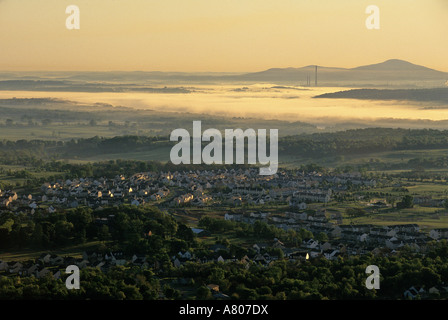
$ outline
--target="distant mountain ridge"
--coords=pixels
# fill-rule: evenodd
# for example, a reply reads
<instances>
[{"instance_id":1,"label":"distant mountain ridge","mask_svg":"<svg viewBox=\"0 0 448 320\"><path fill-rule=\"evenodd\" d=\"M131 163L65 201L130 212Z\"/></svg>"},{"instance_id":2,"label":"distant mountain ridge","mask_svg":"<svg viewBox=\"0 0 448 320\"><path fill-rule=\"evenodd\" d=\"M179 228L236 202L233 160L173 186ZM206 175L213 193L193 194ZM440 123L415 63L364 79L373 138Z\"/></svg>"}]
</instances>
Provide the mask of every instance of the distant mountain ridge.
<instances>
[{"instance_id":1,"label":"distant mountain ridge","mask_svg":"<svg viewBox=\"0 0 448 320\"><path fill-rule=\"evenodd\" d=\"M435 80L448 80L448 73L429 68L398 59L391 59L380 63L361 66L353 68L344 68L317 66L318 82L323 82L356 81L391 81L395 80L408 81ZM248 80L271 81L298 81L303 82L308 76L314 84L315 70L314 64L299 68L272 68L264 71L244 74L240 76L240 79Z\"/></svg>"},{"instance_id":2,"label":"distant mountain ridge","mask_svg":"<svg viewBox=\"0 0 448 320\"><path fill-rule=\"evenodd\" d=\"M414 64L404 60L396 59L390 59L383 62L379 63L362 66L351 68L351 70L375 70L380 71L378 70L384 71L384 70L388 71L395 70L404 70L411 71L409 70L422 71L432 71L441 72L436 70L419 65Z\"/></svg>"}]
</instances>

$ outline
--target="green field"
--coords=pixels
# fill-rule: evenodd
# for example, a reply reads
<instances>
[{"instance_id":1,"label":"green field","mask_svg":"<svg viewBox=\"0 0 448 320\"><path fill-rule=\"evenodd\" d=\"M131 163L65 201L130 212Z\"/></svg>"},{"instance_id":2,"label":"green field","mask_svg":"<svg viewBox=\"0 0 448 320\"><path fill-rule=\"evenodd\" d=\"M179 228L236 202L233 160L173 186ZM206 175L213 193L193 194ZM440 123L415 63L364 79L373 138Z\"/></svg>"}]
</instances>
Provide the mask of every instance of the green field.
<instances>
[{"instance_id":1,"label":"green field","mask_svg":"<svg viewBox=\"0 0 448 320\"><path fill-rule=\"evenodd\" d=\"M350 219L346 221L353 221L354 224L371 224L385 226L399 224L418 224L422 231L428 232L432 229L437 228L444 228L448 227L448 214L446 211L442 212L437 212L441 209L433 208L427 208L417 207L419 208L404 209L400 212L382 213L373 214L366 217Z\"/></svg>"},{"instance_id":2,"label":"green field","mask_svg":"<svg viewBox=\"0 0 448 320\"><path fill-rule=\"evenodd\" d=\"M17 249L13 251L9 252L0 252L0 260L7 261L24 261L28 260L37 259L40 255L48 253L63 256L68 256L76 258L81 258L84 251L92 250L96 249L100 244L105 242L99 241L92 241L86 243L72 246L68 246L60 249L53 249L36 251L32 249Z\"/></svg>"},{"instance_id":3,"label":"green field","mask_svg":"<svg viewBox=\"0 0 448 320\"><path fill-rule=\"evenodd\" d=\"M348 166L354 166L379 163L398 165L406 165L409 160L413 159L446 157L448 154L448 149L426 149L424 150L405 150L381 152L363 154L359 154L324 157L316 157L312 158L293 155L286 155L279 153L279 161L281 166L291 168L310 163L315 163L325 167L331 167L329 168ZM448 174L448 168L431 168L433 169L425 169L430 172ZM396 173L405 171L409 171L409 169L395 169L393 170L387 170L388 173Z\"/></svg>"},{"instance_id":4,"label":"green field","mask_svg":"<svg viewBox=\"0 0 448 320\"><path fill-rule=\"evenodd\" d=\"M330 218L332 214L339 212L343 218L343 224L370 224L383 226L399 224L418 224L423 231L428 232L432 229L437 228L444 228L448 227L448 210L443 208L429 207L416 205L412 208L402 209L383 208L379 209L374 209L365 202L359 202L357 203L329 203L327 206L327 218ZM354 207L366 209L366 215L354 218L348 216L346 212L346 208L354 208Z\"/></svg>"}]
</instances>

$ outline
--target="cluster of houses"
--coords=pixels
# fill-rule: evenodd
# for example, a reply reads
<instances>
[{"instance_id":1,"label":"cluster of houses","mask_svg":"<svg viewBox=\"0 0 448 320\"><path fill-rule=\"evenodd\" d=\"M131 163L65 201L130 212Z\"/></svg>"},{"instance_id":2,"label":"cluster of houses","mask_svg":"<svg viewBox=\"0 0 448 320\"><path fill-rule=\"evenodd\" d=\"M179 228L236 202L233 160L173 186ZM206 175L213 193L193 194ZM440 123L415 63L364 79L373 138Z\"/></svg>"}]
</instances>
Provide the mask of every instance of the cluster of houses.
<instances>
[{"instance_id":1,"label":"cluster of houses","mask_svg":"<svg viewBox=\"0 0 448 320\"><path fill-rule=\"evenodd\" d=\"M41 186L40 194L34 196L30 194L19 197L15 192L9 191L0 192L0 204L1 208L10 210L15 212L34 213L37 208L44 208L50 213L55 211L59 208L75 208L79 206L87 206L93 208L98 208L106 206L115 206L127 203L138 206L143 204L160 200L165 198L170 194L170 190L164 185L158 182L158 176L156 175L151 179L143 180L137 175L127 179L122 176L117 176L112 179L101 178L97 179L84 178L46 183Z\"/></svg>"},{"instance_id":2,"label":"cluster of houses","mask_svg":"<svg viewBox=\"0 0 448 320\"><path fill-rule=\"evenodd\" d=\"M67 266L72 265L78 266L81 269L88 267L98 268L106 272L111 266L119 266L128 264L145 268L153 266L149 264L145 255L135 254L129 257L125 257L123 252L115 252L101 253L93 251L91 252L83 252L82 257L77 258L52 254L48 253L44 253L38 258L34 260L24 261L0 261L0 274L14 275L18 275L23 277L30 276L41 278L51 274L55 279L59 279L64 272Z\"/></svg>"},{"instance_id":3,"label":"cluster of houses","mask_svg":"<svg viewBox=\"0 0 448 320\"><path fill-rule=\"evenodd\" d=\"M82 257L78 258L45 253L35 260L23 261L4 261L0 260L0 275L17 275L23 277L31 276L41 278L50 275L56 279L60 279L68 265L75 265L82 269L88 267L96 268L105 271L114 266L122 266L126 265L137 266L143 269L152 268L156 270L160 270L162 264L157 261L149 261L147 255L137 253L126 257L122 251L102 253L94 251L83 252ZM252 263L260 263L266 266L271 262L276 260L280 257L269 255L266 251L267 248L280 248L286 252L291 261L300 259L305 260L310 258L307 252L301 249L294 250L286 249L278 239L274 239L273 243L269 245L260 243L253 246L252 254L241 259L230 256L229 249L223 245L219 244L214 244L209 247L209 255L198 257L188 251L180 252L172 257L172 266L177 268L188 261L202 263L215 262L219 263L234 262L242 263L248 267Z\"/></svg>"},{"instance_id":4,"label":"cluster of houses","mask_svg":"<svg viewBox=\"0 0 448 320\"><path fill-rule=\"evenodd\" d=\"M302 174L297 174L293 176L285 172L280 172L272 176L261 176L257 169L250 169L230 170L225 169L221 170L178 172L163 174L163 182L172 187L177 187L183 189L186 193L180 195L173 199L172 204L177 205L190 204L200 206L206 205L212 203L219 203L234 206L239 206L243 204L264 204L274 202L286 202L292 199L313 202L328 202L331 198L331 189L319 189L319 181L315 180L314 175Z\"/></svg>"},{"instance_id":5,"label":"cluster of houses","mask_svg":"<svg viewBox=\"0 0 448 320\"><path fill-rule=\"evenodd\" d=\"M74 208L80 206L95 208L120 205L126 203L138 206L157 201L164 201L171 206L180 206L184 205L203 206L217 203L236 206L244 204L263 204L273 202L290 202L294 203L311 202L329 202L332 197L332 190L344 190L344 186L349 183L370 187L376 184L375 180L364 179L360 175L352 174L325 175L315 172L309 173L280 171L271 176L260 175L257 167L247 169L228 169L166 172L147 172L135 174L127 178L121 175L109 179L105 178L85 178L61 180L44 183L38 194L17 195L14 191L0 191L0 208L11 210L16 212L33 213L39 208L44 208L50 212L54 212L59 208Z\"/></svg>"},{"instance_id":6,"label":"cluster of houses","mask_svg":"<svg viewBox=\"0 0 448 320\"><path fill-rule=\"evenodd\" d=\"M448 228L435 228L437 229L432 229L429 233L429 237L434 240L444 239L448 239Z\"/></svg>"},{"instance_id":7,"label":"cluster of houses","mask_svg":"<svg viewBox=\"0 0 448 320\"><path fill-rule=\"evenodd\" d=\"M350 231L356 231L348 227L342 229L338 237L333 238L323 241L311 238L303 239L298 247L289 247L284 245L279 239L275 239L270 243L257 243L252 246L252 255L246 256L239 260L229 255L229 251L225 246L217 244L210 248L214 254L208 257L197 257L188 251L184 252L180 252L172 257L172 262L175 267L179 267L184 263L188 261L203 262L241 262L245 264L252 262L268 266L271 262L279 259L279 257L268 253L274 248L281 249L283 253L283 257L291 261L303 261L319 257L325 258L329 260L334 260L342 255L344 256L366 254L371 254L385 256L396 254L401 246L408 245L416 250L424 251L425 247L424 243L412 242L403 241L403 237L412 235L418 236L418 227L411 224L409 225L397 225L385 227L361 226L359 230L363 229L365 231L370 230L370 236L373 237L380 235L386 235L381 241L356 241L352 239L346 239L344 233ZM395 241L400 238L399 242Z\"/></svg>"},{"instance_id":8,"label":"cluster of houses","mask_svg":"<svg viewBox=\"0 0 448 320\"><path fill-rule=\"evenodd\" d=\"M244 203L262 204L270 202L288 203L294 212L272 215L261 212L248 212L244 214L226 214L224 219L252 223L259 220L274 224L280 228L298 230L304 229L309 230L315 234L324 233L333 239L340 239L347 244L378 245L393 249L406 245L421 247L427 240L448 238L448 232L443 229L432 230L428 237L418 230L418 225L381 227L372 225L342 225L342 217L335 217L336 223L329 221L324 210L310 213L307 209L307 203L328 203L333 195L333 190L339 190L346 184L374 187L377 181L365 178L356 173L329 174L279 171L273 176L260 176L257 168L230 169L164 172L148 172L138 173L127 178L122 175L109 179L105 178L83 178L45 183L41 187L40 193L36 195L19 195L12 191L0 191L0 211L5 209L17 212L33 213L40 207L51 213L60 208L83 206L98 208L105 206L113 206L127 203L138 206L150 202L159 201L166 206L179 206L187 204L194 206L203 206L218 202L227 204L240 205ZM425 203L432 199L416 198L413 200Z\"/></svg>"},{"instance_id":9,"label":"cluster of houses","mask_svg":"<svg viewBox=\"0 0 448 320\"><path fill-rule=\"evenodd\" d=\"M12 275L18 275L24 277L29 276L33 276L39 278L45 277L50 274L56 279L61 278L61 274L65 271L66 266L72 264L76 264L76 259L69 257L63 257L58 255L50 254L42 254L39 258L35 260L23 261L0 261L0 273Z\"/></svg>"},{"instance_id":10,"label":"cluster of houses","mask_svg":"<svg viewBox=\"0 0 448 320\"><path fill-rule=\"evenodd\" d=\"M59 208L74 208L80 206L95 208L120 205L126 203L138 206L157 201L164 201L171 206L180 206L184 205L203 206L215 203L237 206L244 204L263 204L273 202L291 202L295 203L310 202L330 202L332 195L332 188L339 190L349 181L367 186L374 186L376 182L356 176L348 176L344 174L333 176L324 176L318 173L291 173L282 171L272 176L260 176L257 168L249 169L228 169L195 171L157 172L138 173L126 178L122 174L112 178L85 178L61 180L44 183L38 194L17 195L14 191L0 191L0 208L11 210L16 212L33 213L39 208L44 208L50 212L54 212Z\"/></svg>"},{"instance_id":11,"label":"cluster of houses","mask_svg":"<svg viewBox=\"0 0 448 320\"><path fill-rule=\"evenodd\" d=\"M444 295L448 294L448 286L447 286L443 284L442 285L438 285L425 289L425 287L416 286L412 286L406 290L403 294L403 297L410 300L419 299L437 296Z\"/></svg>"},{"instance_id":12,"label":"cluster of houses","mask_svg":"<svg viewBox=\"0 0 448 320\"><path fill-rule=\"evenodd\" d=\"M95 208L120 205L126 203L138 206L158 201L169 206L204 206L216 203L238 206L244 204L263 204L273 202L288 203L292 212L274 214L267 212L226 213L223 219L253 224L257 221L265 222L285 230L310 230L315 236L324 233L328 239L321 242L315 239L306 239L296 248L288 248L277 238L271 244L257 243L252 248L252 253L240 259L231 256L228 249L222 245L216 244L210 247L210 255L198 257L190 252L180 252L171 258L172 265L177 268L189 261L204 263L212 261L220 263L233 262L241 263L248 267L252 263L268 266L280 257L270 254L270 249L281 249L284 257L290 261L304 261L319 257L331 260L336 259L341 255L355 255L368 253L381 254L393 254L399 249L406 246L418 252L424 252L427 242L433 240L448 239L448 228L433 229L428 234L422 233L417 224L406 224L385 226L342 224L342 216L329 217L337 222L331 222L325 210L307 210L308 203L325 203L330 202L335 191L345 191L348 185L356 185L368 188L377 186L375 180L363 178L360 174L347 173L331 175L323 175L319 173L291 173L280 171L272 176L261 176L257 168L236 170L231 169L173 172L148 172L135 174L128 178L121 175L111 179L101 178L96 179L84 178L53 182L43 184L38 195L19 195L13 191L0 191L0 211L5 210L32 214L41 207L51 213L60 208L74 208L80 206ZM64 257L48 254L44 254L35 261L23 262L10 262L0 261L0 274L14 274L25 276L46 277L49 273L58 280L67 265L76 265L81 268L94 267L106 270L112 266L129 264L143 268L160 268L159 262L149 262L146 256L137 254L127 257L121 252L111 252L104 254L93 252L84 252L82 258ZM422 205L440 206L442 202L426 197L414 197L414 203ZM403 294L407 298L413 298L426 293L425 289L412 287ZM446 288L431 288L429 293L445 292ZM193 228L194 234L205 235L208 231ZM372 205L379 206L386 205L378 202Z\"/></svg>"},{"instance_id":13,"label":"cluster of houses","mask_svg":"<svg viewBox=\"0 0 448 320\"><path fill-rule=\"evenodd\" d=\"M336 224L328 221L324 210L313 213L305 211L308 203L328 203L332 198L334 190L340 190L348 184L361 185L368 188L377 185L375 180L364 178L358 173L323 174L316 172L312 173L280 171L271 176L260 175L256 167L246 169L228 169L166 172L145 172L135 174L127 178L122 175L109 179L105 178L84 178L44 183L37 195L19 195L12 191L0 191L0 210L6 210L33 214L38 208L43 208L51 213L60 208L83 206L98 208L105 206L114 206L126 203L138 206L147 203L158 201L169 206L180 206L188 204L194 206L204 206L218 202L225 204L240 205L244 203L253 204L262 204L272 202L288 203L294 212L270 216L266 213L226 214L225 219L252 223L259 219L274 224L280 228L297 230L306 229L316 234L323 232L334 238L342 238L346 243L381 244L393 249L408 244L419 246L428 240L416 227L408 228L395 226L381 227L370 225L342 226L342 217L336 218ZM430 239L447 238L448 232L442 229L435 229L430 232ZM414 203L433 204L433 199L422 197L414 197Z\"/></svg>"},{"instance_id":14,"label":"cluster of houses","mask_svg":"<svg viewBox=\"0 0 448 320\"><path fill-rule=\"evenodd\" d=\"M280 257L277 255L269 254L268 249L276 248L280 249L284 252L284 256L290 261L302 261L309 260L311 257L306 242L299 248L286 248L282 242L276 238L270 244L264 243L258 243L253 245L251 249L251 253L239 259L238 259L231 255L229 249L225 246L221 244L217 244L211 245L209 249L211 253L207 256L196 256L195 254L188 251L183 252L181 251L171 257L172 262L174 267L178 268L187 262L208 263L208 262L225 263L233 262L237 263L241 263L248 269L251 263L260 264L267 267L274 261L278 260ZM312 256L316 257L317 255Z\"/></svg>"},{"instance_id":15,"label":"cluster of houses","mask_svg":"<svg viewBox=\"0 0 448 320\"><path fill-rule=\"evenodd\" d=\"M118 205L122 204L126 201L134 205L139 205L147 202L156 201L168 196L170 190L165 186L161 185L157 182L156 178L144 180L134 175L130 179L126 179L122 174L112 179L101 178L97 179L83 178L73 180L60 181L53 183L46 183L40 188L44 194L41 199L42 202L46 202L58 204L64 204L70 207L76 207L80 205L85 205L91 207Z\"/></svg>"},{"instance_id":16,"label":"cluster of houses","mask_svg":"<svg viewBox=\"0 0 448 320\"><path fill-rule=\"evenodd\" d=\"M0 206L4 208L6 208L12 203L18 199L18 194L10 190L6 191L4 191L0 190Z\"/></svg>"},{"instance_id":17,"label":"cluster of houses","mask_svg":"<svg viewBox=\"0 0 448 320\"><path fill-rule=\"evenodd\" d=\"M345 225L332 222L328 219L325 210L323 209L314 212L310 210L304 210L273 215L268 212L226 213L223 219L252 224L256 221L260 221L275 225L277 227L286 230L294 230L299 231L302 229L309 230L315 235L322 233L326 234L329 239L336 239L348 247L353 254L365 253L377 248L386 248L392 250L396 250L402 247L407 246L418 252L423 252L428 242L433 240L448 239L448 228L436 229L431 230L428 234L422 232L417 224L399 224L395 225L381 226L370 224L347 224ZM304 202L302 208L306 209L306 205Z\"/></svg>"},{"instance_id":18,"label":"cluster of houses","mask_svg":"<svg viewBox=\"0 0 448 320\"><path fill-rule=\"evenodd\" d=\"M318 173L314 173L314 179L319 182L325 181L332 184L341 186L350 184L353 185L363 186L370 187L375 187L377 183L375 179L363 178L359 172L354 172L350 173L345 173L330 175L323 175Z\"/></svg>"}]
</instances>

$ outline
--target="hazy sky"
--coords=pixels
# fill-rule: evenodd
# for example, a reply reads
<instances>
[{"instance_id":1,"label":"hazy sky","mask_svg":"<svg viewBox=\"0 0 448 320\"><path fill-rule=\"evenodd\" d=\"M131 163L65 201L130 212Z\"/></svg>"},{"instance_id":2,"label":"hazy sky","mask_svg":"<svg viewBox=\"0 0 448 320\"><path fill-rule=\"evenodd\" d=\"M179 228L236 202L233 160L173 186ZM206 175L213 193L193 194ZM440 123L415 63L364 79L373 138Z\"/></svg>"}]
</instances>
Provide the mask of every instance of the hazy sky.
<instances>
[{"instance_id":1,"label":"hazy sky","mask_svg":"<svg viewBox=\"0 0 448 320\"><path fill-rule=\"evenodd\" d=\"M99 70L188 71L223 71L227 72L258 71L273 67L299 67L312 64L327 66L350 67L380 62L392 58L402 59L429 67L448 72L448 0L227 0L4 0L0 0L0 70L76 70L80 71ZM368 5L377 5L380 10L380 30L368 30L365 26L366 15L365 10ZM80 30L68 30L64 24L68 16L65 12L66 6L74 4L80 8Z\"/></svg>"}]
</instances>

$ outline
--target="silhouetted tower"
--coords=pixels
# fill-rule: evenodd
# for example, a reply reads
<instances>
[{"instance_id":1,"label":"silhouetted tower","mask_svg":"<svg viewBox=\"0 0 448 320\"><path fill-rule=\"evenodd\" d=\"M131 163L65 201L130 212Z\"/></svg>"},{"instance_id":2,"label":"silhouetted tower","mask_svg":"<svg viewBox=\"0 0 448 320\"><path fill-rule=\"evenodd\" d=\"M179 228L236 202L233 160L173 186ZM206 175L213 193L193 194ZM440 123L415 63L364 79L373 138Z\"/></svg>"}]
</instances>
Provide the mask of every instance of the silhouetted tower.
<instances>
[{"instance_id":1,"label":"silhouetted tower","mask_svg":"<svg viewBox=\"0 0 448 320\"><path fill-rule=\"evenodd\" d=\"M315 69L315 85L317 88L317 73L318 67L316 64Z\"/></svg>"}]
</instances>

